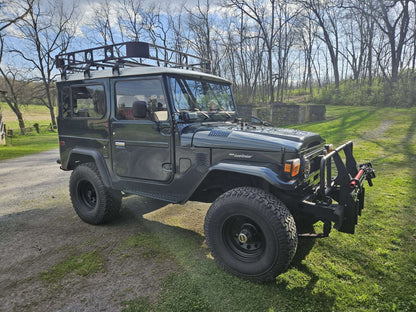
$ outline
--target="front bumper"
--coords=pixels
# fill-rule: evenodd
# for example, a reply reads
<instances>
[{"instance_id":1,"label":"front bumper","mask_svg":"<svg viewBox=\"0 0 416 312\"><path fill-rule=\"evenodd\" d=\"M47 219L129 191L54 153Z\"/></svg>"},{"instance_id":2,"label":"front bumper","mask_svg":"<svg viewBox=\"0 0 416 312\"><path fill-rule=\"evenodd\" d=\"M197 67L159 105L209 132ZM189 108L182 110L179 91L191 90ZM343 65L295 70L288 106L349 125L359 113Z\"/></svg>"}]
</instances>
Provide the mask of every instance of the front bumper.
<instances>
[{"instance_id":1,"label":"front bumper","mask_svg":"<svg viewBox=\"0 0 416 312\"><path fill-rule=\"evenodd\" d=\"M302 210L307 213L324 222L324 236L328 236L331 226L331 222L334 222L334 226L338 231L353 234L359 217L364 206L365 189L363 185L364 181L368 181L369 185L372 186L372 180L375 176L371 163L357 165L356 161L353 155L353 143L349 141L321 158L320 169L320 181L313 195L308 197L302 201ZM337 202L335 205L333 199Z\"/></svg>"}]
</instances>

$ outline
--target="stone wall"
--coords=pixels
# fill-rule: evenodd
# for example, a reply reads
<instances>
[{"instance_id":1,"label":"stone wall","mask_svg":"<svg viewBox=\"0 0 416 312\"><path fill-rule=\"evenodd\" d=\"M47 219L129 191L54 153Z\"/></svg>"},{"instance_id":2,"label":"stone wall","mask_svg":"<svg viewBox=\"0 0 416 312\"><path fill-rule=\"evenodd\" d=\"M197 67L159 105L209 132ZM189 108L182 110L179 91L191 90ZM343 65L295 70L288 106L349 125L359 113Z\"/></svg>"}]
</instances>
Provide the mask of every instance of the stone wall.
<instances>
[{"instance_id":1,"label":"stone wall","mask_svg":"<svg viewBox=\"0 0 416 312\"><path fill-rule=\"evenodd\" d=\"M248 120L253 114L253 106L251 105L238 105L237 107L237 111L239 118L242 118Z\"/></svg>"},{"instance_id":2,"label":"stone wall","mask_svg":"<svg viewBox=\"0 0 416 312\"><path fill-rule=\"evenodd\" d=\"M326 109L325 105L305 105L287 104L278 103L267 107L257 107L246 105L238 106L238 113L241 118L247 119L253 115L261 119L272 123L277 126L293 124L300 124L309 122L325 120Z\"/></svg>"},{"instance_id":3,"label":"stone wall","mask_svg":"<svg viewBox=\"0 0 416 312\"><path fill-rule=\"evenodd\" d=\"M325 105L301 105L289 104L291 105L283 104L277 104L272 106L272 123L277 125L300 124L308 122L318 121L325 120L326 109Z\"/></svg>"}]
</instances>

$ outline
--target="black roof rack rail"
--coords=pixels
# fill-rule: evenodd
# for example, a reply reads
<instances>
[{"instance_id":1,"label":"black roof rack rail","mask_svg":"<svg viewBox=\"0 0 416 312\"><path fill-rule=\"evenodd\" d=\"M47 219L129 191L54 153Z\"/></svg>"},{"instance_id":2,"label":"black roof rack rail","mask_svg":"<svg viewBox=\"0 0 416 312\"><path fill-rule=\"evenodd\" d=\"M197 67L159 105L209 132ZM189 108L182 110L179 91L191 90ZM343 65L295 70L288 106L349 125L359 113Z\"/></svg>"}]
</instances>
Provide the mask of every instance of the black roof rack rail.
<instances>
[{"instance_id":1,"label":"black roof rack rail","mask_svg":"<svg viewBox=\"0 0 416 312\"><path fill-rule=\"evenodd\" d=\"M211 63L208 59L160 46L144 42L136 41L132 41L82 50L60 54L56 55L55 60L56 67L60 69L62 79L67 79L67 73L83 72L86 78L90 77L90 71L108 68L113 68L113 73L118 72L121 67L145 66L172 67L199 71L206 73L211 73Z\"/></svg>"}]
</instances>

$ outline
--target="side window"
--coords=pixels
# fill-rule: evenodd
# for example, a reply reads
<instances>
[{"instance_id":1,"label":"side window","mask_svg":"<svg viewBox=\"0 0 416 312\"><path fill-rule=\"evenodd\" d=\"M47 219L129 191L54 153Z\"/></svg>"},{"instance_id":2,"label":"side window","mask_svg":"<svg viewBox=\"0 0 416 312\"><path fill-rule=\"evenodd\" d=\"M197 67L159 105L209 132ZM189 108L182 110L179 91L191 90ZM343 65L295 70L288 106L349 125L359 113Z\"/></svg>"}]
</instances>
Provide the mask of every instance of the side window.
<instances>
[{"instance_id":1,"label":"side window","mask_svg":"<svg viewBox=\"0 0 416 312\"><path fill-rule=\"evenodd\" d=\"M116 83L116 118L119 120L132 120L139 119L134 117L133 110L134 103L140 101L146 103L147 110L146 119L156 121L164 121L168 120L168 115L166 101L160 79L147 79L145 80L130 80L120 81Z\"/></svg>"},{"instance_id":2,"label":"side window","mask_svg":"<svg viewBox=\"0 0 416 312\"><path fill-rule=\"evenodd\" d=\"M106 111L105 91L103 85L77 85L79 86L65 87L62 90L62 116L65 118L99 118L103 117Z\"/></svg>"},{"instance_id":3,"label":"side window","mask_svg":"<svg viewBox=\"0 0 416 312\"><path fill-rule=\"evenodd\" d=\"M72 87L72 117L80 117L101 118L105 113L105 108L106 108L104 87L102 85L98 85L84 86L80 86Z\"/></svg>"}]
</instances>

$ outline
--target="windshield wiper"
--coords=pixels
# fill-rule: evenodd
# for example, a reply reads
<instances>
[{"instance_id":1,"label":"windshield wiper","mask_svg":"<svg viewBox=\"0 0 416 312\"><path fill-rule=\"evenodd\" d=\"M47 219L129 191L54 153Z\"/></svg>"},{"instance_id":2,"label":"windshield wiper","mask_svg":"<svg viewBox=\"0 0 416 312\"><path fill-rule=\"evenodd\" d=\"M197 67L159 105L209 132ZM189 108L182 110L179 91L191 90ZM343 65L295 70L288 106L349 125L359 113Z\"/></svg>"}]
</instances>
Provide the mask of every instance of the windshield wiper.
<instances>
[{"instance_id":1,"label":"windshield wiper","mask_svg":"<svg viewBox=\"0 0 416 312\"><path fill-rule=\"evenodd\" d=\"M195 107L189 110L192 112L196 112L204 116L204 120L205 120L209 118L210 118L209 114L205 113L207 112L202 111L199 109Z\"/></svg>"},{"instance_id":2,"label":"windshield wiper","mask_svg":"<svg viewBox=\"0 0 416 312\"><path fill-rule=\"evenodd\" d=\"M231 116L230 112L223 110L219 110L217 111L213 111L208 113L212 116L213 116L217 115L223 117L225 117L225 120L223 121L226 121L232 118L232 114Z\"/></svg>"}]
</instances>

